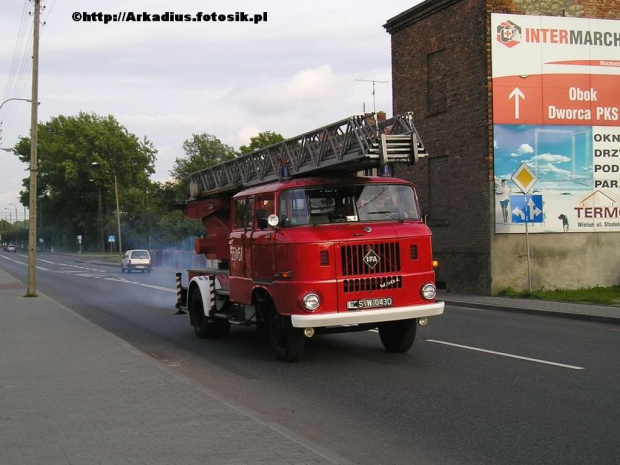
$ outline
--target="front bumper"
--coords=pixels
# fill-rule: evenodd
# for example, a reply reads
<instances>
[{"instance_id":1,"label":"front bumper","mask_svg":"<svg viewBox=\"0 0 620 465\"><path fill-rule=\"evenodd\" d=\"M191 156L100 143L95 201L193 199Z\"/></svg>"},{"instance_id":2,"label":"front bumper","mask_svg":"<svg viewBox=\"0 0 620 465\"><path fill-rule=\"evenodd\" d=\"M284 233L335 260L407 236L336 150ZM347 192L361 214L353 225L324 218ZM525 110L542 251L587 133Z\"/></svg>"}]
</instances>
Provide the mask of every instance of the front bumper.
<instances>
[{"instance_id":1,"label":"front bumper","mask_svg":"<svg viewBox=\"0 0 620 465\"><path fill-rule=\"evenodd\" d=\"M434 303L417 305L413 306L350 311L337 313L320 313L314 314L292 315L291 320L292 326L297 328L322 327L327 327L360 324L377 323L399 320L410 319L440 315L444 312L444 302L436 302Z\"/></svg>"}]
</instances>

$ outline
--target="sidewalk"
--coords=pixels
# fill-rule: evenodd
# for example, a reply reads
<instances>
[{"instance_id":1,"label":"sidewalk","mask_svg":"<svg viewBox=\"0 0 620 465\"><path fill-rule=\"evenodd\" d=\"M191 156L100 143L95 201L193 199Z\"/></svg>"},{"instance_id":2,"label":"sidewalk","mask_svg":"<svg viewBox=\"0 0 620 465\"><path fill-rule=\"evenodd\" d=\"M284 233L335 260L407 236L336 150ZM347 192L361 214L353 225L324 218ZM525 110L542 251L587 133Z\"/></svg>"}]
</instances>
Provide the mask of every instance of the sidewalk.
<instances>
[{"instance_id":1,"label":"sidewalk","mask_svg":"<svg viewBox=\"0 0 620 465\"><path fill-rule=\"evenodd\" d=\"M41 293L37 298L25 298L25 286L0 269L0 439L0 464L73 465L105 464L116 465L283 464L340 464L349 462L335 453L310 442L279 426L262 419L251 411L218 398L217 394L150 357Z\"/></svg>"},{"instance_id":2,"label":"sidewalk","mask_svg":"<svg viewBox=\"0 0 620 465\"><path fill-rule=\"evenodd\" d=\"M438 300L442 300L448 305L479 308L494 310L513 311L528 313L542 313L550 315L583 319L616 323L620 323L620 306L610 306L582 303L578 303L533 299L465 295L448 293L439 291Z\"/></svg>"}]
</instances>

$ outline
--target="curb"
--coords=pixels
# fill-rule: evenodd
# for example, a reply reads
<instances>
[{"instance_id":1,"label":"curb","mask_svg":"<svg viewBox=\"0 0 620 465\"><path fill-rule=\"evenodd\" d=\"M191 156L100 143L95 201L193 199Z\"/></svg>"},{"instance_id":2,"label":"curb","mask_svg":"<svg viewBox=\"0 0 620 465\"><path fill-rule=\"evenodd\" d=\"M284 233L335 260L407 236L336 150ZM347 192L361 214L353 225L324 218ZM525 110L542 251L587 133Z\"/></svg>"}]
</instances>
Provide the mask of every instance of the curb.
<instances>
[{"instance_id":1,"label":"curb","mask_svg":"<svg viewBox=\"0 0 620 465\"><path fill-rule=\"evenodd\" d=\"M616 324L620 324L620 319L612 317L582 313L568 312L561 312L552 310L531 308L515 306L508 306L504 305L465 301L454 300L441 298L447 305L454 305L469 308L510 312L534 315L542 315L563 318L567 318L579 320Z\"/></svg>"}]
</instances>

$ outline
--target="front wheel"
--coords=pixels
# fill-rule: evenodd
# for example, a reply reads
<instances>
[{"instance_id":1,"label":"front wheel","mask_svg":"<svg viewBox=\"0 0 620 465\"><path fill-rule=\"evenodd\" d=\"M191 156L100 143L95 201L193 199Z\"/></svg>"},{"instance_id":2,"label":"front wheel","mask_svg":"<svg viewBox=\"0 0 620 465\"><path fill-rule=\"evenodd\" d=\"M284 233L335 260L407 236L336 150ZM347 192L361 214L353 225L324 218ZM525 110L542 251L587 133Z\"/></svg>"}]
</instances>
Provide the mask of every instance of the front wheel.
<instances>
[{"instance_id":1,"label":"front wheel","mask_svg":"<svg viewBox=\"0 0 620 465\"><path fill-rule=\"evenodd\" d=\"M292 327L291 316L280 315L271 301L266 304L269 306L267 315L268 319L269 335L270 343L277 358L282 361L291 362L299 360L302 356L305 344L305 337L301 329Z\"/></svg>"},{"instance_id":2,"label":"front wheel","mask_svg":"<svg viewBox=\"0 0 620 465\"><path fill-rule=\"evenodd\" d=\"M408 351L412 346L415 339L417 327L417 319L407 319L383 323L379 324L378 328L381 341L387 352L394 353L402 353Z\"/></svg>"}]
</instances>

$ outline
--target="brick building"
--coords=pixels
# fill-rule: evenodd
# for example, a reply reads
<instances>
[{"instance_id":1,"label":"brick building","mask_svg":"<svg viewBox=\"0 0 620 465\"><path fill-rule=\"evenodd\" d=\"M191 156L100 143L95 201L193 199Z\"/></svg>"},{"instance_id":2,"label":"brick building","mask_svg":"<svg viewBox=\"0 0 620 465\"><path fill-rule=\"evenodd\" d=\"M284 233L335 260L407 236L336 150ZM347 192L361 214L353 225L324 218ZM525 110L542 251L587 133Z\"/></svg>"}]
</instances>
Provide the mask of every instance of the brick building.
<instances>
[{"instance_id":1,"label":"brick building","mask_svg":"<svg viewBox=\"0 0 620 465\"><path fill-rule=\"evenodd\" d=\"M528 271L525 234L498 234L496 224L496 175L494 171L494 136L492 66L492 43L496 35L491 26L492 13L545 16L610 19L620 19L620 2L616 0L549 0L544 2L531 0L428 0L386 21L385 27L392 38L393 114L412 111L420 134L430 156L415 166L397 169L395 175L414 182L432 232L435 257L441 262L436 278L454 292L491 294L505 287L527 290L530 283L533 289L575 288L620 284L620 229L607 232L585 232L529 234L530 262Z\"/></svg>"}]
</instances>

